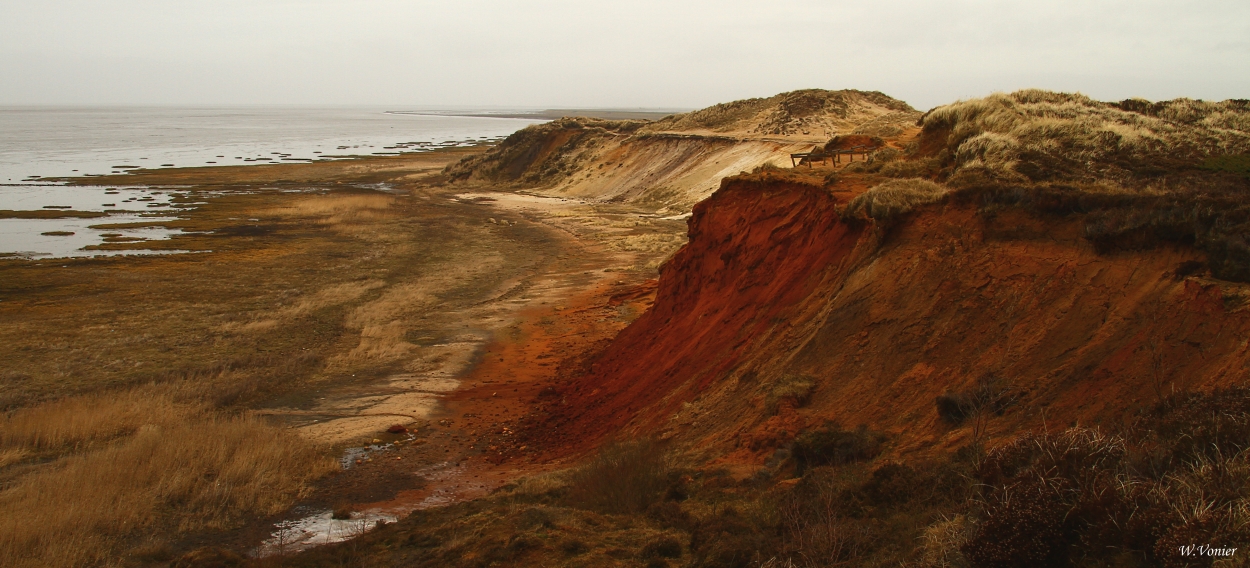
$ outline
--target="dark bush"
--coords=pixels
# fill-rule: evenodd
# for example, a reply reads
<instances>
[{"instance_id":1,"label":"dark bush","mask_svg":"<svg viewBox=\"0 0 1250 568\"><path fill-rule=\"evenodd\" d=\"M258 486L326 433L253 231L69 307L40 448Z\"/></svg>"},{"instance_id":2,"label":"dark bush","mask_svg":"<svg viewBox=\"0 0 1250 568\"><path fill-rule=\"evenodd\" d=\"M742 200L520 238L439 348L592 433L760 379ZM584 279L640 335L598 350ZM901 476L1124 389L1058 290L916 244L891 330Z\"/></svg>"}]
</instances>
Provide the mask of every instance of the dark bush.
<instances>
[{"instance_id":1,"label":"dark bush","mask_svg":"<svg viewBox=\"0 0 1250 568\"><path fill-rule=\"evenodd\" d=\"M1250 154L1240 154L1236 155L1231 155L1213 156L1206 159L1200 167L1206 170L1222 172L1227 172L1250 178Z\"/></svg>"},{"instance_id":2,"label":"dark bush","mask_svg":"<svg viewBox=\"0 0 1250 568\"><path fill-rule=\"evenodd\" d=\"M693 559L692 566L714 568L745 568L756 565L762 557L769 557L768 551L775 549L775 543L771 541L765 527L758 527L749 522L736 508L727 507L692 527L690 549Z\"/></svg>"},{"instance_id":3,"label":"dark bush","mask_svg":"<svg viewBox=\"0 0 1250 568\"><path fill-rule=\"evenodd\" d=\"M792 453L801 471L811 467L826 465L840 465L869 460L880 454L885 438L883 434L869 430L863 425L852 431L843 430L840 426L833 424L821 429L808 431L799 434L793 443Z\"/></svg>"},{"instance_id":4,"label":"dark bush","mask_svg":"<svg viewBox=\"0 0 1250 568\"><path fill-rule=\"evenodd\" d=\"M353 510L350 504L339 504L332 508L331 518L337 520L346 520L351 518Z\"/></svg>"},{"instance_id":5,"label":"dark bush","mask_svg":"<svg viewBox=\"0 0 1250 568\"><path fill-rule=\"evenodd\" d=\"M894 506L903 504L911 501L916 493L924 488L920 487L924 479L916 470L904 464L898 463L887 463L876 469L863 487L863 492L870 503L881 506Z\"/></svg>"},{"instance_id":6,"label":"dark bush","mask_svg":"<svg viewBox=\"0 0 1250 568\"><path fill-rule=\"evenodd\" d=\"M561 551L568 555L574 556L583 554L589 551L589 547L581 540L573 538L569 538L560 543L559 548Z\"/></svg>"},{"instance_id":7,"label":"dark bush","mask_svg":"<svg viewBox=\"0 0 1250 568\"><path fill-rule=\"evenodd\" d=\"M684 510L680 504L676 502L666 500L654 504L649 507L647 511L647 516L657 522L661 527L668 528L677 528L683 530L688 530L692 523L692 518L690 514Z\"/></svg>"},{"instance_id":8,"label":"dark bush","mask_svg":"<svg viewBox=\"0 0 1250 568\"><path fill-rule=\"evenodd\" d=\"M875 549L879 537L862 499L858 473L849 468L820 467L809 471L791 491L780 499L778 510L783 537L783 549L786 554L804 558L817 565L835 565L852 562Z\"/></svg>"},{"instance_id":9,"label":"dark bush","mask_svg":"<svg viewBox=\"0 0 1250 568\"><path fill-rule=\"evenodd\" d=\"M953 425L958 425L971 416L976 411L975 403L962 393L948 393L937 396L936 403L937 411L941 419Z\"/></svg>"},{"instance_id":10,"label":"dark bush","mask_svg":"<svg viewBox=\"0 0 1250 568\"><path fill-rule=\"evenodd\" d=\"M1057 495L1042 483L1024 483L1001 489L986 506L985 517L977 529L976 535L961 547L961 551L972 565L979 568L1022 568L1060 566L1066 562L1067 543L1064 537L1064 526L1067 507Z\"/></svg>"},{"instance_id":11,"label":"dark bush","mask_svg":"<svg viewBox=\"0 0 1250 568\"><path fill-rule=\"evenodd\" d=\"M639 513L661 498L669 484L668 469L662 448L657 444L648 440L618 443L604 447L596 458L573 474L565 499L572 505L609 514Z\"/></svg>"},{"instance_id":12,"label":"dark bush","mask_svg":"<svg viewBox=\"0 0 1250 568\"><path fill-rule=\"evenodd\" d=\"M664 536L650 542L644 546L640 554L641 558L646 559L659 557L666 558L679 558L682 553L682 546L680 542L670 536Z\"/></svg>"},{"instance_id":13,"label":"dark bush","mask_svg":"<svg viewBox=\"0 0 1250 568\"><path fill-rule=\"evenodd\" d=\"M1051 566L1064 564L1071 548L1086 542L1114 543L1124 540L1120 528L1126 524L1131 510L1118 480L1127 454L1125 440L1091 429L1073 428L1057 435L1026 434L988 453L977 475L990 488L983 502L982 521L962 550L972 565L981 568L995 568L1013 566Z\"/></svg>"},{"instance_id":14,"label":"dark bush","mask_svg":"<svg viewBox=\"0 0 1250 568\"><path fill-rule=\"evenodd\" d=\"M1157 476L1176 467L1203 459L1211 460L1236 455L1250 448L1250 388L1240 387L1220 390L1207 394L1187 392L1170 396L1155 406L1142 424L1142 448L1150 450L1149 454L1138 452L1140 458L1154 462L1138 464L1149 469L1138 473Z\"/></svg>"},{"instance_id":15,"label":"dark bush","mask_svg":"<svg viewBox=\"0 0 1250 568\"><path fill-rule=\"evenodd\" d=\"M984 377L974 386L963 391L945 393L936 398L935 403L938 414L943 421L956 426L981 412L991 412L1000 416L1014 403L1018 395L1011 387L1009 381L991 374Z\"/></svg>"},{"instance_id":16,"label":"dark bush","mask_svg":"<svg viewBox=\"0 0 1250 568\"><path fill-rule=\"evenodd\" d=\"M516 525L519 530L530 530L538 528L552 528L554 525L554 519L550 511L544 508L538 507L532 507L525 510L518 516Z\"/></svg>"},{"instance_id":17,"label":"dark bush","mask_svg":"<svg viewBox=\"0 0 1250 568\"><path fill-rule=\"evenodd\" d=\"M1181 555L1180 547L1202 544L1214 547L1232 547L1250 540L1250 400L1250 388L1232 388L1206 394L1182 393L1161 401L1119 437L1095 429L1073 428L1058 434L1026 434L988 453L974 476L984 484L979 523L962 550L973 567L1061 565L1079 560L1084 565L1098 565L1209 566L1216 557Z\"/></svg>"}]
</instances>

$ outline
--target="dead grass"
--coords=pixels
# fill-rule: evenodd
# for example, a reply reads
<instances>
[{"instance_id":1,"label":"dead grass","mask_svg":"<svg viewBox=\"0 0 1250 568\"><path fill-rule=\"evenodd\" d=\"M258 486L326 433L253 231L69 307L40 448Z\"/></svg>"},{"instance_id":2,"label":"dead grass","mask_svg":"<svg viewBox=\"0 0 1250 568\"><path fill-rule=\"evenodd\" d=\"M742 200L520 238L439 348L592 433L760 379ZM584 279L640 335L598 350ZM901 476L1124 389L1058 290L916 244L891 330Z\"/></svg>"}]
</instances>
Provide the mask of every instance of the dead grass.
<instances>
[{"instance_id":1,"label":"dead grass","mask_svg":"<svg viewBox=\"0 0 1250 568\"><path fill-rule=\"evenodd\" d=\"M1250 390L1237 388L1207 393L1182 393L1165 399L1120 433L1075 427L1056 434L1025 434L989 452L975 474L984 485L963 552L974 567L1061 565L1079 558L1088 565L1163 566L1210 565L1211 558L1185 558L1179 550L1184 546L1236 547L1250 538L1250 452L1246 434L1250 429Z\"/></svg>"},{"instance_id":2,"label":"dead grass","mask_svg":"<svg viewBox=\"0 0 1250 568\"><path fill-rule=\"evenodd\" d=\"M271 213L278 216L313 217L320 218L320 222L327 224L334 224L367 221L379 218L389 209L395 206L396 200L391 196L372 194L356 195L330 195L310 196L299 200L289 206L272 210Z\"/></svg>"},{"instance_id":3,"label":"dead grass","mask_svg":"<svg viewBox=\"0 0 1250 568\"><path fill-rule=\"evenodd\" d=\"M870 129L888 127L908 118L914 123L917 114L909 105L878 92L849 90L833 91L809 89L783 93L767 98L755 98L719 104L700 110L672 116L645 127L646 131L683 130L710 130L716 132L744 131L756 134L775 135L803 135L826 136L877 120Z\"/></svg>"},{"instance_id":4,"label":"dead grass","mask_svg":"<svg viewBox=\"0 0 1250 568\"><path fill-rule=\"evenodd\" d=\"M203 405L177 402L174 397L151 387L120 393L83 396L19 410L3 421L3 455L32 456L54 451L64 456L19 475L0 495L0 508L10 513L0 518L0 556L19 566L117 565L132 539L145 535L173 538L182 532L231 528L251 516L279 513L307 490L311 481L338 467L333 460L292 433L245 416L230 416L210 411Z\"/></svg>"},{"instance_id":5,"label":"dead grass","mask_svg":"<svg viewBox=\"0 0 1250 568\"><path fill-rule=\"evenodd\" d=\"M776 413L782 401L787 401L795 407L805 406L809 401L816 385L814 378L806 375L787 374L782 377L772 388L769 392L766 401L770 413Z\"/></svg>"},{"instance_id":6,"label":"dead grass","mask_svg":"<svg viewBox=\"0 0 1250 568\"><path fill-rule=\"evenodd\" d=\"M940 154L952 179L958 179L961 170L987 169L999 173L1001 177L1034 180L1056 180L1125 179L1149 174L1163 164L1199 164L1206 156L1245 153L1250 147L1250 106L1242 101L1208 102L1182 98L1153 104L1135 99L1118 103L1102 103L1081 95L1031 89L953 103L935 109L924 115L920 146L922 153Z\"/></svg>"},{"instance_id":7,"label":"dead grass","mask_svg":"<svg viewBox=\"0 0 1250 568\"><path fill-rule=\"evenodd\" d=\"M878 220L883 220L904 214L919 206L938 201L944 197L948 191L946 187L928 180L917 178L890 180L874 187L851 200L843 213L843 218L865 217Z\"/></svg>"},{"instance_id":8,"label":"dead grass","mask_svg":"<svg viewBox=\"0 0 1250 568\"><path fill-rule=\"evenodd\" d=\"M147 387L119 393L100 393L58 400L38 406L16 410L0 422L0 447L5 451L16 451L38 454L84 451L117 438L132 435L143 425L168 427L184 422L192 416L203 412L203 408L177 403L167 394L155 392Z\"/></svg>"}]
</instances>

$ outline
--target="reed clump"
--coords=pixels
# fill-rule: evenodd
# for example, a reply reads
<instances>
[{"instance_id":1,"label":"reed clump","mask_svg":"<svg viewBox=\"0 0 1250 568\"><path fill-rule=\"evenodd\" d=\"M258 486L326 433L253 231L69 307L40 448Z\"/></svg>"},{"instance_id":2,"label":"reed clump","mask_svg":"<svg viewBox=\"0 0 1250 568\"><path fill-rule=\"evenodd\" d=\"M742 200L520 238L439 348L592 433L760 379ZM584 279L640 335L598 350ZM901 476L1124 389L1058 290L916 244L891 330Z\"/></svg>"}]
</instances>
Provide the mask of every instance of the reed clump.
<instances>
[{"instance_id":1,"label":"reed clump","mask_svg":"<svg viewBox=\"0 0 1250 568\"><path fill-rule=\"evenodd\" d=\"M338 467L331 458L292 433L245 415L227 415L200 404L184 402L155 386L118 393L102 393L60 400L13 412L0 423L0 455L9 457L11 471L0 470L11 480L0 494L0 509L9 513L0 518L0 556L15 566L75 566L116 563L142 536L169 539L185 532L231 528L249 517L279 513L309 490L311 481Z\"/></svg>"},{"instance_id":2,"label":"reed clump","mask_svg":"<svg viewBox=\"0 0 1250 568\"><path fill-rule=\"evenodd\" d=\"M1124 432L1111 433L1095 428L1071 428L1058 433L1025 434L989 452L974 475L983 483L972 530L961 551L975 568L1065 565L1076 560L1103 565L1210 565L1215 556L1186 556L1183 546L1234 547L1250 538L1250 398L1250 392L1241 388L1205 393L1185 393L1166 399Z\"/></svg>"}]
</instances>

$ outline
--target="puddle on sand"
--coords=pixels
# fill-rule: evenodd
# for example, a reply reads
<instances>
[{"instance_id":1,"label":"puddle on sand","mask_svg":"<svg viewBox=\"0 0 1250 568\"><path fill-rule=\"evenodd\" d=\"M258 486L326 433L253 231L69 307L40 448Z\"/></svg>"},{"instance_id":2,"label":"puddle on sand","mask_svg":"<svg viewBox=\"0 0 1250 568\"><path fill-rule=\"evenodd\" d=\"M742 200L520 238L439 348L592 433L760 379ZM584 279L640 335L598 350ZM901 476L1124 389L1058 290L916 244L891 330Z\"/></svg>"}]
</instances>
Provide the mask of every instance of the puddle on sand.
<instances>
[{"instance_id":1,"label":"puddle on sand","mask_svg":"<svg viewBox=\"0 0 1250 568\"><path fill-rule=\"evenodd\" d=\"M265 557L280 554L289 554L317 546L345 541L361 535L377 527L379 522L388 523L397 521L397 516L374 510L369 510L353 513L351 519L333 519L333 511L326 510L294 520L280 522L275 525L276 530L255 552L255 557Z\"/></svg>"},{"instance_id":2,"label":"puddle on sand","mask_svg":"<svg viewBox=\"0 0 1250 568\"><path fill-rule=\"evenodd\" d=\"M275 523L271 536L256 549L255 556L260 557L297 552L312 547L344 541L361 535L375 528L379 522L389 523L397 521L400 515L411 511L394 511L383 508L371 508L353 512L350 519L334 519L332 510L316 510L301 518ZM344 470L349 469L364 460L371 459L372 454L388 451L396 446L392 443L376 443L364 446L347 448L339 461ZM407 440L411 441L416 436L408 435ZM297 506L296 512L304 512Z\"/></svg>"}]
</instances>

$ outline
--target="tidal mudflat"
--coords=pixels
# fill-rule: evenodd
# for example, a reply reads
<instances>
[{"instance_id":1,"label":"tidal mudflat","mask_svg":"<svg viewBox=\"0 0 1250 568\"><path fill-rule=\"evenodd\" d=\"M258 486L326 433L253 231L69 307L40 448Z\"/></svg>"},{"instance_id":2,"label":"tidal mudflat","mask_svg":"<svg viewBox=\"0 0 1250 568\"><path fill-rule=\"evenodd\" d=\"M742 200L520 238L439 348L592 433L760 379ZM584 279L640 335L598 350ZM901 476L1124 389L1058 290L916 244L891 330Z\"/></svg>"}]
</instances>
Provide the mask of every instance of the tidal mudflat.
<instances>
[{"instance_id":1,"label":"tidal mudflat","mask_svg":"<svg viewBox=\"0 0 1250 568\"><path fill-rule=\"evenodd\" d=\"M287 541L290 530L324 527L327 540L351 527L320 518L337 508L353 519L392 518L413 509L484 493L530 465L492 463L474 439L516 417L549 369L544 351L580 349L629 323L646 297L608 306L607 297L653 277L656 264L683 241L684 222L656 219L622 204L594 204L513 193L497 187L444 185L442 167L480 149L469 147L416 154L317 163L140 171L120 176L72 180L29 203L14 198L14 211L48 211L46 219L7 219L57 223L40 232L90 233L103 240L88 249L134 250L129 235L161 231L141 244L146 251L196 253L137 256L62 256L54 262L17 256L0 257L0 405L9 411L0 434L0 480L5 510L35 510L35 518L0 520L0 554L33 565L69 565L114 559L167 557L208 541L255 552ZM339 465L347 451L374 444L383 448ZM109 216L113 202L139 212ZM159 218L141 210L160 202Z\"/></svg>"},{"instance_id":2,"label":"tidal mudflat","mask_svg":"<svg viewBox=\"0 0 1250 568\"><path fill-rule=\"evenodd\" d=\"M177 188L145 187L76 186L45 183L0 185L0 255L39 259L147 254L168 254L176 250L147 248L146 243L167 239L183 231L166 227L166 223L177 220L180 213L203 203L202 197Z\"/></svg>"}]
</instances>

